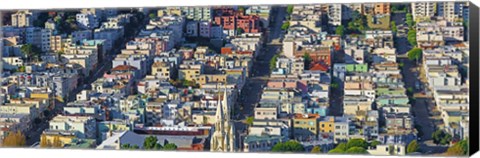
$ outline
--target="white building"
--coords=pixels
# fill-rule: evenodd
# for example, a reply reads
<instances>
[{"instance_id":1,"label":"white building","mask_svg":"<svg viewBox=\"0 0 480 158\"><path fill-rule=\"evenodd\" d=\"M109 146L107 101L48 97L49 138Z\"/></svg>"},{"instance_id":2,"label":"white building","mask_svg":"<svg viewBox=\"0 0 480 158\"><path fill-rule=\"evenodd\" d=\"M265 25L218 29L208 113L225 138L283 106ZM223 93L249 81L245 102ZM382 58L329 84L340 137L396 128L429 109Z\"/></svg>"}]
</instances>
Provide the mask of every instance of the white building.
<instances>
[{"instance_id":1,"label":"white building","mask_svg":"<svg viewBox=\"0 0 480 158\"><path fill-rule=\"evenodd\" d=\"M76 132L77 137L80 138L95 139L97 135L96 134L96 123L94 118L89 116L64 116L60 115L55 117L49 122L49 130L52 131L65 131Z\"/></svg>"},{"instance_id":2,"label":"white building","mask_svg":"<svg viewBox=\"0 0 480 158\"><path fill-rule=\"evenodd\" d=\"M412 4L411 2L411 7L413 19L414 21L418 21L426 19L429 19L435 15L435 11L434 9L436 5L436 2L413 2Z\"/></svg>"},{"instance_id":3,"label":"white building","mask_svg":"<svg viewBox=\"0 0 480 158\"><path fill-rule=\"evenodd\" d=\"M209 7L181 7L181 13L185 15L187 19L190 19L196 21L210 21L212 20L213 12L211 8Z\"/></svg>"},{"instance_id":4,"label":"white building","mask_svg":"<svg viewBox=\"0 0 480 158\"><path fill-rule=\"evenodd\" d=\"M81 28L86 29L93 29L98 27L99 25L100 20L97 16L96 14L86 13L81 13L76 15L76 20Z\"/></svg>"}]
</instances>

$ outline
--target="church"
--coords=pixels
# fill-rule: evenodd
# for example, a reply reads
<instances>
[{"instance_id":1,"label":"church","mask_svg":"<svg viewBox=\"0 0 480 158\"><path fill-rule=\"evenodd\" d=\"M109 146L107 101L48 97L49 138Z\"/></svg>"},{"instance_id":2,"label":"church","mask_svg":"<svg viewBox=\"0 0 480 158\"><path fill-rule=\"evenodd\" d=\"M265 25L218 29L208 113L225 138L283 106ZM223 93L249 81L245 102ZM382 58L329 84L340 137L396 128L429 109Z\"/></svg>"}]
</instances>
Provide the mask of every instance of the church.
<instances>
[{"instance_id":1,"label":"church","mask_svg":"<svg viewBox=\"0 0 480 158\"><path fill-rule=\"evenodd\" d=\"M218 97L218 101L216 113L216 121L213 128L214 128L214 133L212 134L210 147L210 151L225 152L234 152L236 151L235 140L235 130L233 121L231 120L230 113L232 109L228 103L227 89L225 87L223 96L223 100L221 100L221 97Z\"/></svg>"}]
</instances>

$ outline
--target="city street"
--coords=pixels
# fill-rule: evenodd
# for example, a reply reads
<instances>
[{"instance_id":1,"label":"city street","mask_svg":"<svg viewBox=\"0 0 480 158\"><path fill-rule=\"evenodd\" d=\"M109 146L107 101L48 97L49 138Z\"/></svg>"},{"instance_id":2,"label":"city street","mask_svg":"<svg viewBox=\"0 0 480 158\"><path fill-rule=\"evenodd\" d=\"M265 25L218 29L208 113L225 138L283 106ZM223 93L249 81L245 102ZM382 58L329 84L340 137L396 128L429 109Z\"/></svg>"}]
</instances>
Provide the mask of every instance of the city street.
<instances>
[{"instance_id":1,"label":"city street","mask_svg":"<svg viewBox=\"0 0 480 158\"><path fill-rule=\"evenodd\" d=\"M240 110L240 115L238 119L242 120L249 116L253 116L254 108L255 104L260 100L260 96L263 88L267 83L267 79L270 73L269 62L274 55L280 52L281 46L279 45L273 45L271 41L277 40L283 36L281 28L283 18L286 14L286 10L285 7L274 7L271 14L273 19L274 24L270 25L267 36L268 43L264 45L266 46L265 51L260 54L260 60L254 61L252 71L252 76L247 79L247 83L243 90L239 98L238 107L235 109Z\"/></svg>"},{"instance_id":2,"label":"city street","mask_svg":"<svg viewBox=\"0 0 480 158\"><path fill-rule=\"evenodd\" d=\"M104 57L104 62L100 62L95 72L94 72L88 77L84 78L85 84L77 86L77 88L72 91L69 96L68 101L74 101L78 93L84 89L83 85L87 85L89 86L97 79L102 77L104 73L112 68L112 61L115 57L115 55L120 53L123 48L125 47L126 43L138 33L140 29L142 29L148 21L144 21L144 25L139 25L135 28L134 33L131 37L125 37L119 46L114 47L112 51L107 51L106 57ZM48 128L48 120L44 119L46 120L42 120L42 123L33 127L34 128L30 132L25 134L28 139L26 143L29 147L35 143L40 141L40 137L43 131ZM66 104L61 102L56 101L55 106L56 108L51 115L55 115L59 112L63 111L63 106Z\"/></svg>"},{"instance_id":3,"label":"city street","mask_svg":"<svg viewBox=\"0 0 480 158\"><path fill-rule=\"evenodd\" d=\"M422 143L421 150L425 153L441 153L447 150L445 147L440 147L433 144L431 136L434 131L436 130L434 124L433 120L429 116L429 111L428 107L431 100L430 98L416 98L415 102L412 106L412 111L415 117L414 118L415 124L420 126L423 134L420 138L420 142ZM414 88L416 82L421 83L418 71L414 61L409 60L406 56L407 52L413 47L408 43L406 33L403 35L399 35L396 37L397 59L398 62L403 64L401 71L406 88L412 87L414 89L414 93L419 93L423 90ZM395 21L399 21L398 18L400 21L402 16L398 16L394 15ZM408 97L413 97L412 95ZM397 26L400 27L397 23Z\"/></svg>"}]
</instances>

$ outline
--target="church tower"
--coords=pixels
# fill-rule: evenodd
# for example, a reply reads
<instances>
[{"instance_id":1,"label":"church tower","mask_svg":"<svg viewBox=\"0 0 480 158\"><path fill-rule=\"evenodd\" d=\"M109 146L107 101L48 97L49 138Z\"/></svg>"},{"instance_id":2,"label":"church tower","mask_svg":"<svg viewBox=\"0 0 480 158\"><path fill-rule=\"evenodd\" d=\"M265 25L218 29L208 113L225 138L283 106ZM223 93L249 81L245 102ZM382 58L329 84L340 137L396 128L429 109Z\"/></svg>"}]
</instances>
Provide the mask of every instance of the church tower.
<instances>
[{"instance_id":1,"label":"church tower","mask_svg":"<svg viewBox=\"0 0 480 158\"><path fill-rule=\"evenodd\" d=\"M225 86L223 97L223 101L219 94L217 105L216 116L216 121L214 127L214 133L212 134L210 148L211 151L226 152L233 152L236 150L235 143L235 131L234 124L231 119L230 117L230 113L232 109L228 103L228 99L227 90Z\"/></svg>"}]
</instances>

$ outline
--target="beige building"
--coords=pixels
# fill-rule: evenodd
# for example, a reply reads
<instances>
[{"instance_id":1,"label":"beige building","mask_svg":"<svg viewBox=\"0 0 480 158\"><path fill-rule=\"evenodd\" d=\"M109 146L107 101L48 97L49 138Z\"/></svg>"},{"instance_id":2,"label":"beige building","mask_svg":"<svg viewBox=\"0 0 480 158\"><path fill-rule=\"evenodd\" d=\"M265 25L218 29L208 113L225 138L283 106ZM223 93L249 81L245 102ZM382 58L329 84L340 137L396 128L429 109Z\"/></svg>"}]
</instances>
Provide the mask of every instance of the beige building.
<instances>
[{"instance_id":1,"label":"beige building","mask_svg":"<svg viewBox=\"0 0 480 158\"><path fill-rule=\"evenodd\" d=\"M169 63L167 62L156 62L152 64L151 76L152 75L162 79L170 79L172 76L173 70Z\"/></svg>"},{"instance_id":2,"label":"beige building","mask_svg":"<svg viewBox=\"0 0 480 158\"><path fill-rule=\"evenodd\" d=\"M178 77L180 80L185 79L183 80L194 81L199 81L199 77L202 73L203 69L203 65L201 64L190 65L182 64L180 67Z\"/></svg>"},{"instance_id":3,"label":"beige building","mask_svg":"<svg viewBox=\"0 0 480 158\"><path fill-rule=\"evenodd\" d=\"M11 18L12 26L17 27L26 27L33 26L34 17L32 12L30 12L27 10L21 10L16 13L11 15Z\"/></svg>"},{"instance_id":4,"label":"beige building","mask_svg":"<svg viewBox=\"0 0 480 158\"><path fill-rule=\"evenodd\" d=\"M368 149L367 152L372 155L382 156L393 155L399 155L403 156L406 155L406 146L402 144L389 145L387 144L380 144L382 145L377 145L376 148Z\"/></svg>"},{"instance_id":5,"label":"beige building","mask_svg":"<svg viewBox=\"0 0 480 158\"><path fill-rule=\"evenodd\" d=\"M411 9L413 17L413 20L418 22L421 21L428 19L429 19L435 15L436 9L435 11L436 6L436 2L415 2L411 3Z\"/></svg>"}]
</instances>

